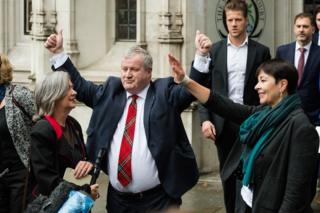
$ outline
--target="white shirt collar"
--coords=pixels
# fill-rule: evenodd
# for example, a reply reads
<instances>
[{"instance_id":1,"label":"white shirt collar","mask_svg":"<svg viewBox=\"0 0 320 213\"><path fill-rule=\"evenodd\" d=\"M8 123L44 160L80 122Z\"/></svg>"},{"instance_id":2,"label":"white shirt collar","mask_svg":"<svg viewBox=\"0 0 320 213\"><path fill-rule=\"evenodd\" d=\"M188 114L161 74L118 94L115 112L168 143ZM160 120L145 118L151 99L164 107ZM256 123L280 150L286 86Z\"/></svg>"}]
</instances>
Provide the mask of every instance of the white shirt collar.
<instances>
[{"instance_id":1,"label":"white shirt collar","mask_svg":"<svg viewBox=\"0 0 320 213\"><path fill-rule=\"evenodd\" d=\"M303 46L299 46L301 45L296 41L295 50L298 51L300 47L302 47L306 49L306 51L309 51L311 46L312 41L310 41L307 45Z\"/></svg>"},{"instance_id":2,"label":"white shirt collar","mask_svg":"<svg viewBox=\"0 0 320 213\"><path fill-rule=\"evenodd\" d=\"M150 82L144 89L137 94L136 94L139 98L146 99L147 93L150 86ZM134 94L132 94L127 91L126 93L127 99L133 95Z\"/></svg>"},{"instance_id":3,"label":"white shirt collar","mask_svg":"<svg viewBox=\"0 0 320 213\"><path fill-rule=\"evenodd\" d=\"M240 47L244 46L248 44L248 35L246 35L246 37L244 41L239 47ZM227 45L230 45L234 46L236 45L232 44L232 42L231 42L229 34L228 33L227 40Z\"/></svg>"}]
</instances>

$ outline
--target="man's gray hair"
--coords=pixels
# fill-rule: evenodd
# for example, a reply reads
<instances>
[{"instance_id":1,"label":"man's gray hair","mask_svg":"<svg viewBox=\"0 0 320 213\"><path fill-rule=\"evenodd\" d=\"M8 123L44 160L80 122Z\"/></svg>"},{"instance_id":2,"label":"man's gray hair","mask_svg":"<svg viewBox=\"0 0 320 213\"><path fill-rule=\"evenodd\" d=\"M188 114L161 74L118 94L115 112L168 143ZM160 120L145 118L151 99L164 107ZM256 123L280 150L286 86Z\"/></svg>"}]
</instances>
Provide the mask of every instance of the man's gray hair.
<instances>
[{"instance_id":1,"label":"man's gray hair","mask_svg":"<svg viewBox=\"0 0 320 213\"><path fill-rule=\"evenodd\" d=\"M144 49L139 46L132 46L128 51L125 56L125 58L131 58L136 55L141 55L143 59L144 63L144 69L148 69L152 70L153 61L152 57L148 51Z\"/></svg>"},{"instance_id":2,"label":"man's gray hair","mask_svg":"<svg viewBox=\"0 0 320 213\"><path fill-rule=\"evenodd\" d=\"M61 71L58 71L47 74L42 81L37 84L35 90L35 98L39 116L42 116L46 114L51 115L53 114L56 102L56 101L61 99L65 97L66 96L69 89L69 80L70 78L68 73Z\"/></svg>"}]
</instances>

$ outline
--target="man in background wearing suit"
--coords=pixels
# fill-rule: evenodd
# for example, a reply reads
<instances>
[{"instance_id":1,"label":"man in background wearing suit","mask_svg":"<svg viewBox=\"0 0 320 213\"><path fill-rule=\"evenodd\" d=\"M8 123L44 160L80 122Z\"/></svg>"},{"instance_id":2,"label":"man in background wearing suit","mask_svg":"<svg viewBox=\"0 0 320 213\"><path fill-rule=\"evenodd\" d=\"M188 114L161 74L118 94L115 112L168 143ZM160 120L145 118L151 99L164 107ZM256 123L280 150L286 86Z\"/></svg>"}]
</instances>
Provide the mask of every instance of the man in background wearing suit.
<instances>
[{"instance_id":1,"label":"man in background wearing suit","mask_svg":"<svg viewBox=\"0 0 320 213\"><path fill-rule=\"evenodd\" d=\"M317 27L316 31L313 36L313 42L319 46L320 46L320 41L319 37L320 35L319 31L320 29L320 7L317 7L314 14L315 14L315 19L316 27Z\"/></svg>"},{"instance_id":2,"label":"man in background wearing suit","mask_svg":"<svg viewBox=\"0 0 320 213\"><path fill-rule=\"evenodd\" d=\"M246 28L248 23L247 16L247 6L245 2L232 0L227 2L224 9L227 27L229 32L228 37L214 44L210 50L210 52L206 49L201 50L197 49L193 65L197 70L204 71L210 70L210 78L206 86L228 97L238 103L252 105L259 105L258 93L253 89L257 82L255 74L256 70L260 64L270 58L270 53L269 48L259 43L248 38ZM200 106L199 110L202 129L204 137L215 141L221 170L228 155L238 135L239 130L239 126L210 112L204 107ZM224 199L226 209L228 213L234 213L236 181L235 177L232 177L223 183ZM207 37L203 33L201 37Z\"/></svg>"},{"instance_id":3,"label":"man in background wearing suit","mask_svg":"<svg viewBox=\"0 0 320 213\"><path fill-rule=\"evenodd\" d=\"M294 64L298 71L299 77L298 85L297 89L302 103L302 107L308 116L311 121L314 125L320 125L320 90L319 86L320 70L320 48L317 44L312 42L312 38L315 28L312 15L307 13L301 13L296 15L294 21L294 32L296 37L296 41L282 46L278 47L276 53L276 58L284 59L293 64Z\"/></svg>"},{"instance_id":4,"label":"man in background wearing suit","mask_svg":"<svg viewBox=\"0 0 320 213\"><path fill-rule=\"evenodd\" d=\"M120 77L110 77L103 85L96 85L82 78L79 73L63 50L62 33L49 35L44 47L56 55L51 59L55 69L63 69L69 73L77 94L77 99L93 109L92 115L87 132L87 150L92 161L96 158L98 151L102 148L107 148L107 154L102 164L102 169L109 177L109 183L107 199L107 209L109 213L150 212L164 210L171 206L178 207L181 203L181 196L195 185L198 179L198 169L193 151L186 134L180 115L195 99L184 87L175 83L172 77L159 79L152 81L152 57L147 51L137 46L131 48L122 60ZM190 74L191 78L201 82L208 77L204 74L195 71ZM200 49L207 48L209 41L205 38L197 41L201 45ZM173 68L180 64L173 56L169 56L169 62Z\"/></svg>"}]
</instances>

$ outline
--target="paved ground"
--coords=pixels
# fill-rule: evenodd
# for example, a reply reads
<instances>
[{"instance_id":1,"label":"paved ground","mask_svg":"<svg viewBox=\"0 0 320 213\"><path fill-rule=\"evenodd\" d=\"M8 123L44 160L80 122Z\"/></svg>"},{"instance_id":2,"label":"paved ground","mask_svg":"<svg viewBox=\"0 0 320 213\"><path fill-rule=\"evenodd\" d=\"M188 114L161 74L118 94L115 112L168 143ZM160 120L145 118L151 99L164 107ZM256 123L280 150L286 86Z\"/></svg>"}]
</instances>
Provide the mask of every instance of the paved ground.
<instances>
[{"instance_id":1,"label":"paved ground","mask_svg":"<svg viewBox=\"0 0 320 213\"><path fill-rule=\"evenodd\" d=\"M182 199L183 204L180 209L186 210L193 213L226 213L223 206L222 193L220 183L218 178L211 175L205 175L207 176L202 176L198 184L194 188L184 195ZM102 173L98 180L99 186L99 190L101 195L100 199L96 202L94 207L92 211L94 213L105 213L106 194L107 184L107 177Z\"/></svg>"},{"instance_id":2,"label":"paved ground","mask_svg":"<svg viewBox=\"0 0 320 213\"><path fill-rule=\"evenodd\" d=\"M225 213L225 210L223 204L221 185L218 175L208 174L210 175L205 175L201 176L198 184L191 190L184 195L182 199L183 204L181 207L182 210L186 210L186 212L195 213ZM100 199L96 202L94 207L92 211L94 213L106 213L105 207L106 197L107 181L107 177L102 173L98 180L101 195ZM320 202L313 202L314 213L320 213Z\"/></svg>"}]
</instances>

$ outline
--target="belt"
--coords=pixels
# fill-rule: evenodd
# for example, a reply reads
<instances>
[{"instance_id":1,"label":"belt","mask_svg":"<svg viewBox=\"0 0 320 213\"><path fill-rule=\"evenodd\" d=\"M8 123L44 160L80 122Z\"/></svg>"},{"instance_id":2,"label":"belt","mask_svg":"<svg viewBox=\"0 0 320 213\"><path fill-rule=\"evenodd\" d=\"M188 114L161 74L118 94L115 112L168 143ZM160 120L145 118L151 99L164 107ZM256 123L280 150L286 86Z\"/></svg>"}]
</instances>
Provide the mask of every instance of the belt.
<instances>
[{"instance_id":1,"label":"belt","mask_svg":"<svg viewBox=\"0 0 320 213\"><path fill-rule=\"evenodd\" d=\"M152 188L145 191L140 192L136 193L125 192L121 192L117 190L110 184L109 183L109 188L113 193L118 194L116 195L122 198L122 199L133 200L144 199L142 198L147 197L153 194L163 190L161 184L158 185Z\"/></svg>"}]
</instances>

